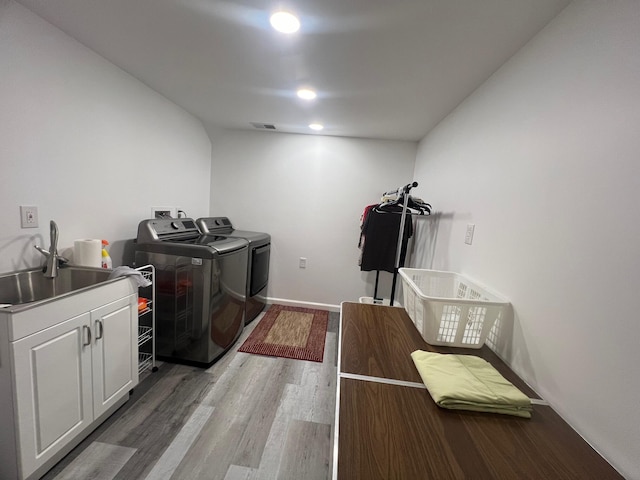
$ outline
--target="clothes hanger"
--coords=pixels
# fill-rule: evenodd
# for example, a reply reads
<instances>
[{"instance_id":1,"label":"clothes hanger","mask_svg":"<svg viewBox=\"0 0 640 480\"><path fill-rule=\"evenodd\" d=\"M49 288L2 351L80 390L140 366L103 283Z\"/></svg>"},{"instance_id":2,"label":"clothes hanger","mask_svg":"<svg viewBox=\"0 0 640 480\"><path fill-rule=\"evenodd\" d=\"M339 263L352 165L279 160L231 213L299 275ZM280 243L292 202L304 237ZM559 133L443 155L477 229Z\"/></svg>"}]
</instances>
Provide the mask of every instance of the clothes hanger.
<instances>
[{"instance_id":1,"label":"clothes hanger","mask_svg":"<svg viewBox=\"0 0 640 480\"><path fill-rule=\"evenodd\" d=\"M415 199L409 195L408 200L407 209L411 214L418 215L430 215L432 206L429 204ZM402 195L396 200L390 201L382 203L373 209L380 213L401 213L404 202L404 195Z\"/></svg>"}]
</instances>

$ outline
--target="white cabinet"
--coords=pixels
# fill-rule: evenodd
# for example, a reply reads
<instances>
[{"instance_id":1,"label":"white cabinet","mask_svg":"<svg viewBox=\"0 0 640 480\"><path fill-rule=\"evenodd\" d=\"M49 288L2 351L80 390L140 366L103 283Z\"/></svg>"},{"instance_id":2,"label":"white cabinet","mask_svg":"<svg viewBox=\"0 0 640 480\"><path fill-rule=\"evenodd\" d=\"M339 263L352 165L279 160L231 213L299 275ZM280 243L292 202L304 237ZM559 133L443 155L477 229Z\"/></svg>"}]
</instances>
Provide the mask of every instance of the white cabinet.
<instances>
[{"instance_id":1,"label":"white cabinet","mask_svg":"<svg viewBox=\"0 0 640 480\"><path fill-rule=\"evenodd\" d=\"M104 306L91 312L91 320L93 336L92 357L93 387L93 409L94 417L98 417L112 406L124 394L129 392L138 381L138 357L137 353L138 331L137 295L132 296Z\"/></svg>"},{"instance_id":2,"label":"white cabinet","mask_svg":"<svg viewBox=\"0 0 640 480\"><path fill-rule=\"evenodd\" d=\"M12 346L15 369L15 381L18 430L20 434L20 462L24 473L32 472L93 421L92 394L92 371L91 348L83 345L91 314L86 313L15 342Z\"/></svg>"},{"instance_id":3,"label":"white cabinet","mask_svg":"<svg viewBox=\"0 0 640 480\"><path fill-rule=\"evenodd\" d=\"M0 406L8 410L0 413L0 423L3 427L0 437L0 478L12 478L25 479L38 478L128 399L129 391L138 383L138 327L137 296L129 281L125 279L105 287L104 295L90 295L86 303L79 294L75 302L59 305L55 302L5 318L0 317ZM36 331L30 332L24 329L24 321L39 325Z\"/></svg>"}]
</instances>

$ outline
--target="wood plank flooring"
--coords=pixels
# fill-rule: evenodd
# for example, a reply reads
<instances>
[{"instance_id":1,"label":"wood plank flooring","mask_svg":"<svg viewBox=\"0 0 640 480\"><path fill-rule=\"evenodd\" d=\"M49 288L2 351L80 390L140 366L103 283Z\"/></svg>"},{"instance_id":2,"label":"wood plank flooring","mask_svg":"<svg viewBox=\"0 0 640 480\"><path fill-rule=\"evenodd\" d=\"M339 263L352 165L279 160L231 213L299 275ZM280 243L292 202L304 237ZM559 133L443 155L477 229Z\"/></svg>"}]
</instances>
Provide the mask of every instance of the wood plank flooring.
<instances>
[{"instance_id":1,"label":"wood plank flooring","mask_svg":"<svg viewBox=\"0 0 640 480\"><path fill-rule=\"evenodd\" d=\"M238 348L261 319L262 315L250 324L230 352L208 369L165 363L140 383L127 403L42 478L46 480L80 479L129 480L137 479L156 480L200 479L213 480L301 479L322 480L330 478L335 404L337 352L338 313L331 312L322 363L263 356L237 352Z\"/></svg>"}]
</instances>

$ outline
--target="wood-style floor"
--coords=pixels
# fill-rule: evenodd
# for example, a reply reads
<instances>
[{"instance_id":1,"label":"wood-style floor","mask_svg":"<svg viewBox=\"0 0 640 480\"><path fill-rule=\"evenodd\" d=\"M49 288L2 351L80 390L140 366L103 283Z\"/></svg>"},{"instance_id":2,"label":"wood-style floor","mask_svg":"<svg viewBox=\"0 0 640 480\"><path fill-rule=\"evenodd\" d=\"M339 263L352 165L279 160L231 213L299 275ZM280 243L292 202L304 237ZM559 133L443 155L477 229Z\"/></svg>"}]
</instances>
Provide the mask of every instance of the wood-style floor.
<instances>
[{"instance_id":1,"label":"wood-style floor","mask_svg":"<svg viewBox=\"0 0 640 480\"><path fill-rule=\"evenodd\" d=\"M146 376L127 403L42 478L47 480L88 479L113 480L204 479L209 480L298 479L313 480L330 478L336 385L338 313L330 313L323 363L254 355L236 351L259 322L262 314L247 327L232 349L209 369L164 363L157 371Z\"/></svg>"}]
</instances>

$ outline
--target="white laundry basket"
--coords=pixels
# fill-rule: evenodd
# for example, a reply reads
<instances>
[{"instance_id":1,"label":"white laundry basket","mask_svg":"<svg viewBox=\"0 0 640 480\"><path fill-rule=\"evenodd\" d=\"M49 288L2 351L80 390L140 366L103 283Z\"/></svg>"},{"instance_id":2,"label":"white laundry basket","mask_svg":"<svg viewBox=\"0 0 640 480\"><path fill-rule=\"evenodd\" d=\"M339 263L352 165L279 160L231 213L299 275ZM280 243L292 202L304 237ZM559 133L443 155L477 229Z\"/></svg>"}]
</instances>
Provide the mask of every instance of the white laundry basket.
<instances>
[{"instance_id":1,"label":"white laundry basket","mask_svg":"<svg viewBox=\"0 0 640 480\"><path fill-rule=\"evenodd\" d=\"M404 306L409 316L428 344L470 348L481 348L495 322L504 315L509 302L463 275L451 272L422 269L400 268L399 272L403 280L403 288Z\"/></svg>"}]
</instances>

